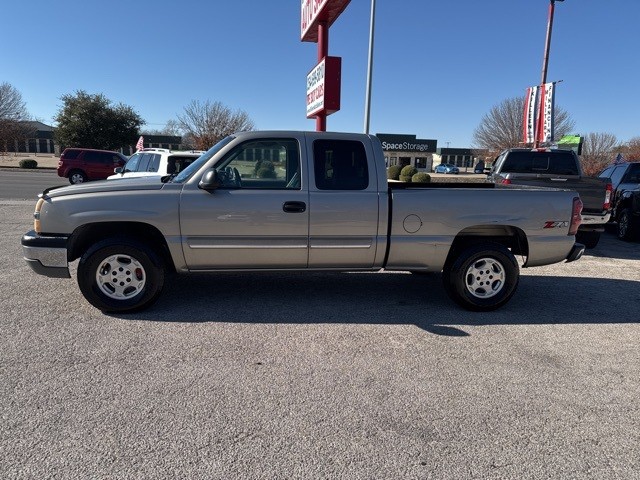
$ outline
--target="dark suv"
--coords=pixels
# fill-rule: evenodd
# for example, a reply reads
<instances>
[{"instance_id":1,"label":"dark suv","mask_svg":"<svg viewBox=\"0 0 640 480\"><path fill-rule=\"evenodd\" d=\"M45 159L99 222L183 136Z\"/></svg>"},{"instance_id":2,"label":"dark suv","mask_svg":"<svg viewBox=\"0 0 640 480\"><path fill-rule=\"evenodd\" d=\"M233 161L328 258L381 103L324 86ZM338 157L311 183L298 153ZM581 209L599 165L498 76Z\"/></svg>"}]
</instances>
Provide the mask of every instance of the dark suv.
<instances>
[{"instance_id":1,"label":"dark suv","mask_svg":"<svg viewBox=\"0 0 640 480\"><path fill-rule=\"evenodd\" d=\"M638 193L640 190L640 162L625 162L611 165L604 169L599 175L599 177L610 177L613 185L612 204L613 208L611 222L618 222L618 236L623 239L628 240L637 236L640 212Z\"/></svg>"},{"instance_id":2,"label":"dark suv","mask_svg":"<svg viewBox=\"0 0 640 480\"><path fill-rule=\"evenodd\" d=\"M127 157L117 152L101 150L78 148L66 148L60 157L57 169L58 176L68 178L71 184L81 183L90 180L106 179L108 176L113 174L115 168L122 167L127 162Z\"/></svg>"}]
</instances>

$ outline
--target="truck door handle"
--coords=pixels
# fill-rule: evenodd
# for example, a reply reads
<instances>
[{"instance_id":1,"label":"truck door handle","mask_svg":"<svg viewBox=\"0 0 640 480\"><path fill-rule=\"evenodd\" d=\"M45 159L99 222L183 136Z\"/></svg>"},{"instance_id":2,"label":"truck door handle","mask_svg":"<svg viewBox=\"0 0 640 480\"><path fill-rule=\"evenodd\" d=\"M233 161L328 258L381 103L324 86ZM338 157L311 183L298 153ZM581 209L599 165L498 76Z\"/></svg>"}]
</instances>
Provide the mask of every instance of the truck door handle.
<instances>
[{"instance_id":1,"label":"truck door handle","mask_svg":"<svg viewBox=\"0 0 640 480\"><path fill-rule=\"evenodd\" d=\"M306 204L305 202L295 201L288 201L290 202L285 202L283 205L283 211L289 213L302 213L306 211Z\"/></svg>"}]
</instances>

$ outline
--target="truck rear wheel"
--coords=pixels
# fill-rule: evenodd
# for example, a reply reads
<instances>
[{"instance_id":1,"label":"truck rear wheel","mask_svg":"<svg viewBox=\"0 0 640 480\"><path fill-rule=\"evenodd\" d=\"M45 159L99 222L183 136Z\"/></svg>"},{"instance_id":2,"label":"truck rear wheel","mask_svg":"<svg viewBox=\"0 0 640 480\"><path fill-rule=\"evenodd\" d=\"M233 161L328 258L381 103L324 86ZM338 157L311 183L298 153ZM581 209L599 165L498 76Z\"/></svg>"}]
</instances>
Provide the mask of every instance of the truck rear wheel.
<instances>
[{"instance_id":1,"label":"truck rear wheel","mask_svg":"<svg viewBox=\"0 0 640 480\"><path fill-rule=\"evenodd\" d=\"M161 292L164 282L164 266L159 256L151 249L132 239L124 237L114 237L99 242L89 248L81 258L78 266L77 279L81 291L89 303L105 312L130 312L144 309L156 301Z\"/></svg>"},{"instance_id":2,"label":"truck rear wheel","mask_svg":"<svg viewBox=\"0 0 640 480\"><path fill-rule=\"evenodd\" d=\"M83 171L79 170L72 170L69 174L69 180L71 184L76 184L83 183L87 181L87 177L85 173Z\"/></svg>"},{"instance_id":3,"label":"truck rear wheel","mask_svg":"<svg viewBox=\"0 0 640 480\"><path fill-rule=\"evenodd\" d=\"M508 249L500 244L485 242L463 249L452 262L447 264L443 270L443 283L445 290L452 300L468 310L477 311L489 311L497 309L509 301L516 291L519 280L519 269L516 259Z\"/></svg>"}]
</instances>

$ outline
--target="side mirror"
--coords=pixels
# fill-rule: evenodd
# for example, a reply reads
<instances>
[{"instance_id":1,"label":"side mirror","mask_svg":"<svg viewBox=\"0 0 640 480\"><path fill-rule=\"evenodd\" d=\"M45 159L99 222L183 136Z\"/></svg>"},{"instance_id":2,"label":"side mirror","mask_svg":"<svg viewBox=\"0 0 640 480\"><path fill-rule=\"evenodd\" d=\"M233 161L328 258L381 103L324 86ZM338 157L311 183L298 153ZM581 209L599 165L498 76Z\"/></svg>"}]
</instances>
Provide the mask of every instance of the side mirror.
<instances>
[{"instance_id":1,"label":"side mirror","mask_svg":"<svg viewBox=\"0 0 640 480\"><path fill-rule=\"evenodd\" d=\"M216 169L208 169L202 177L198 185L199 188L205 190L210 191L215 190L220 187L220 183Z\"/></svg>"},{"instance_id":2,"label":"side mirror","mask_svg":"<svg viewBox=\"0 0 640 480\"><path fill-rule=\"evenodd\" d=\"M114 172L115 174L119 174L123 173L123 167L118 167L114 169Z\"/></svg>"}]
</instances>

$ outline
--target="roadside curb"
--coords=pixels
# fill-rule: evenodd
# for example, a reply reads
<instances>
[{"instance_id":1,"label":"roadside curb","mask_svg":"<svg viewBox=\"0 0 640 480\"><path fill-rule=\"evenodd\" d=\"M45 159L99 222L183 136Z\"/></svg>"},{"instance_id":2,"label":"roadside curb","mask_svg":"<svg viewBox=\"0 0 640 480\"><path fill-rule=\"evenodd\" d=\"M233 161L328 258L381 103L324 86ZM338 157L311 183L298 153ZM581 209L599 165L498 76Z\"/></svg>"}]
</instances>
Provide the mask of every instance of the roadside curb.
<instances>
[{"instance_id":1,"label":"roadside curb","mask_svg":"<svg viewBox=\"0 0 640 480\"><path fill-rule=\"evenodd\" d=\"M23 168L22 168L18 166L4 165L0 165L0 170L9 170L30 171L37 171L39 170L54 171L58 169L55 167L37 167L33 169Z\"/></svg>"}]
</instances>

